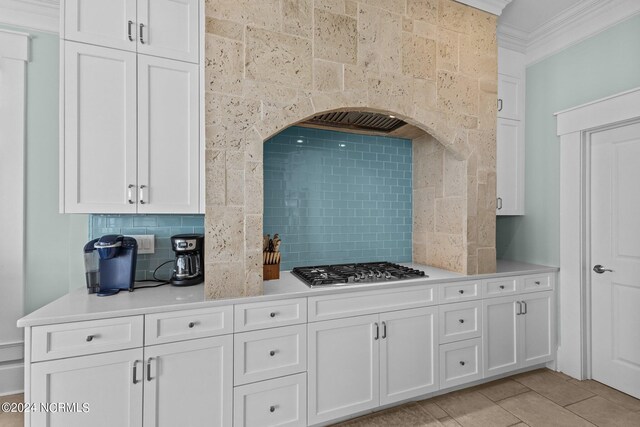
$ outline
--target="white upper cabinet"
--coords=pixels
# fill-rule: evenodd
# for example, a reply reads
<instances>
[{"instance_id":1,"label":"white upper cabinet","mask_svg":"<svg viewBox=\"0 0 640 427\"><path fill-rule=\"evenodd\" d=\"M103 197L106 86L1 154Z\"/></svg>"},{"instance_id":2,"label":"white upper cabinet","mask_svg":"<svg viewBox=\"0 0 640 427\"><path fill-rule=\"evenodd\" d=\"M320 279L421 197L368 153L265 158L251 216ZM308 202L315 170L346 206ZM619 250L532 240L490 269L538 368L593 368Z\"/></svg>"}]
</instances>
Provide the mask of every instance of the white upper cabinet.
<instances>
[{"instance_id":1,"label":"white upper cabinet","mask_svg":"<svg viewBox=\"0 0 640 427\"><path fill-rule=\"evenodd\" d=\"M62 32L63 39L126 50L173 59L197 63L199 58L199 0L110 0L106 1L84 0L64 0L64 6Z\"/></svg>"},{"instance_id":2,"label":"white upper cabinet","mask_svg":"<svg viewBox=\"0 0 640 427\"><path fill-rule=\"evenodd\" d=\"M521 120L520 92L522 91L522 83L520 78L502 74L498 74L498 97L497 114L498 118L505 118L515 120Z\"/></svg>"},{"instance_id":3,"label":"white upper cabinet","mask_svg":"<svg viewBox=\"0 0 640 427\"><path fill-rule=\"evenodd\" d=\"M198 62L199 52L199 17L198 10L199 0L137 0L137 7L138 53L142 53L157 56L191 62Z\"/></svg>"},{"instance_id":4,"label":"white upper cabinet","mask_svg":"<svg viewBox=\"0 0 640 427\"><path fill-rule=\"evenodd\" d=\"M198 86L199 70L197 65L148 56L138 56L138 213L182 213L197 212L199 208L199 101Z\"/></svg>"},{"instance_id":5,"label":"white upper cabinet","mask_svg":"<svg viewBox=\"0 0 640 427\"><path fill-rule=\"evenodd\" d=\"M99 212L104 213L136 213L135 191L137 167L136 160L136 53L71 42L64 44L64 155L64 212L69 213Z\"/></svg>"}]
</instances>

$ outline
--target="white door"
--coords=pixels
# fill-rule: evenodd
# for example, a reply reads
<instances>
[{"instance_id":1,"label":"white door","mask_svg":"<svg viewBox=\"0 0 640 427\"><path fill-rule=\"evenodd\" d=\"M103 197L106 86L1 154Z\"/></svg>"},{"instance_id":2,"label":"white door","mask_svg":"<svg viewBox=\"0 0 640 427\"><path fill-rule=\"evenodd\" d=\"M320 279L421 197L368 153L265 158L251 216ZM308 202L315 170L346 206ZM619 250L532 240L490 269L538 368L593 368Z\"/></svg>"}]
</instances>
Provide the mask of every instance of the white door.
<instances>
[{"instance_id":1,"label":"white door","mask_svg":"<svg viewBox=\"0 0 640 427\"><path fill-rule=\"evenodd\" d=\"M517 78L503 74L498 74L498 95L497 116L500 118L505 118L515 120L520 120L521 116L518 99L521 90L520 88L521 80Z\"/></svg>"},{"instance_id":2,"label":"white door","mask_svg":"<svg viewBox=\"0 0 640 427\"><path fill-rule=\"evenodd\" d=\"M143 353L142 349L127 350L31 364L31 403L61 403L78 404L72 410L52 412L40 411L31 411L31 425L41 427L109 427L116 426L129 427L142 426L143 366L142 361Z\"/></svg>"},{"instance_id":3,"label":"white door","mask_svg":"<svg viewBox=\"0 0 640 427\"><path fill-rule=\"evenodd\" d=\"M522 303L522 315L520 316L520 327L522 347L521 346L522 363L522 367L534 365L546 362L554 358L555 334L553 328L554 302L553 298L554 292L549 292L533 293L519 296Z\"/></svg>"},{"instance_id":4,"label":"white door","mask_svg":"<svg viewBox=\"0 0 640 427\"><path fill-rule=\"evenodd\" d=\"M64 213L136 213L136 53L72 42L64 42L64 78Z\"/></svg>"},{"instance_id":5,"label":"white door","mask_svg":"<svg viewBox=\"0 0 640 427\"><path fill-rule=\"evenodd\" d=\"M199 209L199 71L197 65L188 63L143 55L138 55L138 185L139 213L197 213Z\"/></svg>"},{"instance_id":6,"label":"white door","mask_svg":"<svg viewBox=\"0 0 640 427\"><path fill-rule=\"evenodd\" d=\"M380 315L380 404L384 405L425 394L438 389L438 377L437 373L438 359L438 344L437 340L438 332L438 307L430 307L384 313Z\"/></svg>"},{"instance_id":7,"label":"white door","mask_svg":"<svg viewBox=\"0 0 640 427\"><path fill-rule=\"evenodd\" d=\"M592 134L591 163L591 259L592 267L599 265L604 269L612 270L601 273L591 272L592 292L592 378L639 398L640 398L640 194L638 187L640 180L640 122Z\"/></svg>"},{"instance_id":8,"label":"white door","mask_svg":"<svg viewBox=\"0 0 640 427\"><path fill-rule=\"evenodd\" d=\"M132 51L136 52L136 0L112 0L106 1L84 0L64 0L63 5L63 34L60 36L64 39Z\"/></svg>"},{"instance_id":9,"label":"white door","mask_svg":"<svg viewBox=\"0 0 640 427\"><path fill-rule=\"evenodd\" d=\"M309 389L308 424L311 425L377 407L379 403L379 342L380 332L378 315L363 316L312 323L308 324L308 357L309 361L308 370Z\"/></svg>"},{"instance_id":10,"label":"white door","mask_svg":"<svg viewBox=\"0 0 640 427\"><path fill-rule=\"evenodd\" d=\"M491 299L483 301L483 352L484 374L487 377L511 371L519 367L518 352L518 313L516 301L517 297L511 296Z\"/></svg>"},{"instance_id":11,"label":"white door","mask_svg":"<svg viewBox=\"0 0 640 427\"><path fill-rule=\"evenodd\" d=\"M233 375L233 336L227 335L218 337L200 339L145 347L144 400L144 427L164 427L230 426L232 421Z\"/></svg>"},{"instance_id":12,"label":"white door","mask_svg":"<svg viewBox=\"0 0 640 427\"><path fill-rule=\"evenodd\" d=\"M498 119L497 126L497 150L496 157L497 199L496 215L524 215L524 179L525 155L523 123L519 121L504 119Z\"/></svg>"},{"instance_id":13,"label":"white door","mask_svg":"<svg viewBox=\"0 0 640 427\"><path fill-rule=\"evenodd\" d=\"M199 58L199 0L138 0L138 52L168 58L197 63Z\"/></svg>"}]
</instances>

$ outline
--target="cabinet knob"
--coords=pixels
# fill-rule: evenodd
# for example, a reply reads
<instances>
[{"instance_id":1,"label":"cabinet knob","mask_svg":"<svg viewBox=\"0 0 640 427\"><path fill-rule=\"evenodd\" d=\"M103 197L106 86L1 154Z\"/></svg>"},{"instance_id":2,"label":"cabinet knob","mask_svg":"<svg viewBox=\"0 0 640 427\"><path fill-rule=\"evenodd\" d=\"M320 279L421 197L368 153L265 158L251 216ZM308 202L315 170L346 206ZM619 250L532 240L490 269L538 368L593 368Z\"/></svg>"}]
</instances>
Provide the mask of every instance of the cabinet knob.
<instances>
[{"instance_id":1,"label":"cabinet knob","mask_svg":"<svg viewBox=\"0 0 640 427\"><path fill-rule=\"evenodd\" d=\"M459 323L463 324L464 323L464 319L459 319Z\"/></svg>"},{"instance_id":2,"label":"cabinet knob","mask_svg":"<svg viewBox=\"0 0 640 427\"><path fill-rule=\"evenodd\" d=\"M271 413L275 412L276 408L275 406L270 406L269 410Z\"/></svg>"},{"instance_id":3,"label":"cabinet knob","mask_svg":"<svg viewBox=\"0 0 640 427\"><path fill-rule=\"evenodd\" d=\"M465 362L463 361L461 361L459 362L461 366L464 366L465 364Z\"/></svg>"},{"instance_id":4,"label":"cabinet knob","mask_svg":"<svg viewBox=\"0 0 640 427\"><path fill-rule=\"evenodd\" d=\"M86 338L87 343L88 342L91 342L95 337L96 339L96 335L88 335Z\"/></svg>"},{"instance_id":5,"label":"cabinet knob","mask_svg":"<svg viewBox=\"0 0 640 427\"><path fill-rule=\"evenodd\" d=\"M189 328L191 328L195 327L196 323L194 322L190 322L188 325Z\"/></svg>"},{"instance_id":6,"label":"cabinet knob","mask_svg":"<svg viewBox=\"0 0 640 427\"><path fill-rule=\"evenodd\" d=\"M274 318L275 317L277 313L275 312L271 312L270 315L271 318Z\"/></svg>"},{"instance_id":7,"label":"cabinet knob","mask_svg":"<svg viewBox=\"0 0 640 427\"><path fill-rule=\"evenodd\" d=\"M504 289L506 287L504 285L500 285L499 287L500 289Z\"/></svg>"},{"instance_id":8,"label":"cabinet knob","mask_svg":"<svg viewBox=\"0 0 640 427\"><path fill-rule=\"evenodd\" d=\"M464 294L464 290L459 290L459 292L458 290L459 294Z\"/></svg>"},{"instance_id":9,"label":"cabinet knob","mask_svg":"<svg viewBox=\"0 0 640 427\"><path fill-rule=\"evenodd\" d=\"M540 281L536 281L534 282L536 285L540 285L542 283Z\"/></svg>"},{"instance_id":10,"label":"cabinet knob","mask_svg":"<svg viewBox=\"0 0 640 427\"><path fill-rule=\"evenodd\" d=\"M272 350L269 352L270 356L275 356L276 352L277 351Z\"/></svg>"}]
</instances>

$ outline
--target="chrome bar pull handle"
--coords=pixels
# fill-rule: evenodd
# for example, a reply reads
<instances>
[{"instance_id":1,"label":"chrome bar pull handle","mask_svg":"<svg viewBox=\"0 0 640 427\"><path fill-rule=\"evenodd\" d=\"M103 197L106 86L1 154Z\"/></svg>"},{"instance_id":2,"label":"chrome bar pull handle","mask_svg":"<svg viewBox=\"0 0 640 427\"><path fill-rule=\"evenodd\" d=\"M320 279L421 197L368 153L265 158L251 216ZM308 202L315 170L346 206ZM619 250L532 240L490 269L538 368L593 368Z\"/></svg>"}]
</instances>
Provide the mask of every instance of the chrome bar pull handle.
<instances>
[{"instance_id":1,"label":"chrome bar pull handle","mask_svg":"<svg viewBox=\"0 0 640 427\"><path fill-rule=\"evenodd\" d=\"M376 322L374 323L376 331L376 336L375 334L374 340L378 340L379 338L379 324Z\"/></svg>"},{"instance_id":2,"label":"chrome bar pull handle","mask_svg":"<svg viewBox=\"0 0 640 427\"><path fill-rule=\"evenodd\" d=\"M503 205L503 201L501 197L498 197L497 200L497 209L500 210L502 209Z\"/></svg>"},{"instance_id":3,"label":"chrome bar pull handle","mask_svg":"<svg viewBox=\"0 0 640 427\"><path fill-rule=\"evenodd\" d=\"M132 189L136 187L135 185L131 184L129 184L127 188L127 193L128 203L131 204L135 204L135 202L133 199L133 193Z\"/></svg>"},{"instance_id":4,"label":"chrome bar pull handle","mask_svg":"<svg viewBox=\"0 0 640 427\"><path fill-rule=\"evenodd\" d=\"M133 21L129 20L127 26L127 34L129 41L134 41L132 33L132 27L134 23Z\"/></svg>"},{"instance_id":5,"label":"chrome bar pull handle","mask_svg":"<svg viewBox=\"0 0 640 427\"><path fill-rule=\"evenodd\" d=\"M503 107L503 100L499 98L497 101L497 110L498 112L502 111Z\"/></svg>"},{"instance_id":6,"label":"chrome bar pull handle","mask_svg":"<svg viewBox=\"0 0 640 427\"><path fill-rule=\"evenodd\" d=\"M140 382L137 378L137 365L139 362L143 362L140 360L135 360L133 364L133 384L136 384Z\"/></svg>"},{"instance_id":7,"label":"chrome bar pull handle","mask_svg":"<svg viewBox=\"0 0 640 427\"><path fill-rule=\"evenodd\" d=\"M527 303L524 301L522 301L522 304L524 309L522 313L524 315L528 314L527 313Z\"/></svg>"},{"instance_id":8,"label":"chrome bar pull handle","mask_svg":"<svg viewBox=\"0 0 640 427\"><path fill-rule=\"evenodd\" d=\"M523 314L522 311L522 303L520 301L516 301L516 303L518 306L518 311L517 309L516 315L520 315Z\"/></svg>"},{"instance_id":9,"label":"chrome bar pull handle","mask_svg":"<svg viewBox=\"0 0 640 427\"><path fill-rule=\"evenodd\" d=\"M382 338L385 339L387 338L387 326L385 321L382 322L383 327L383 331Z\"/></svg>"},{"instance_id":10,"label":"chrome bar pull handle","mask_svg":"<svg viewBox=\"0 0 640 427\"><path fill-rule=\"evenodd\" d=\"M153 357L149 357L147 361L147 381L151 381L153 378L151 375L151 363L153 359Z\"/></svg>"},{"instance_id":11,"label":"chrome bar pull handle","mask_svg":"<svg viewBox=\"0 0 640 427\"><path fill-rule=\"evenodd\" d=\"M145 41L143 35L144 24L140 23L139 26L139 34L140 42L141 44L145 44Z\"/></svg>"},{"instance_id":12,"label":"chrome bar pull handle","mask_svg":"<svg viewBox=\"0 0 640 427\"><path fill-rule=\"evenodd\" d=\"M144 201L144 189L148 187L145 185L140 185L139 190L139 203L141 204L145 204L148 203Z\"/></svg>"}]
</instances>

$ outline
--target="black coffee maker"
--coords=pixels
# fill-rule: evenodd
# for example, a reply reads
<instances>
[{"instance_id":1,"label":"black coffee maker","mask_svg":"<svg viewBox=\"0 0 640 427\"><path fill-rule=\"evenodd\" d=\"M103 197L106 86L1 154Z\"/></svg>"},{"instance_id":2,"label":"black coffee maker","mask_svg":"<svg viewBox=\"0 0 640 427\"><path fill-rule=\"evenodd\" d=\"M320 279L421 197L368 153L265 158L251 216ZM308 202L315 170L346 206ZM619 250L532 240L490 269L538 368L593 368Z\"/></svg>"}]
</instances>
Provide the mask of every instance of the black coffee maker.
<instances>
[{"instance_id":1,"label":"black coffee maker","mask_svg":"<svg viewBox=\"0 0 640 427\"><path fill-rule=\"evenodd\" d=\"M204 282L204 236L196 234L180 234L171 237L172 248L176 255L173 271L170 281L173 286L189 286L198 284Z\"/></svg>"}]
</instances>

